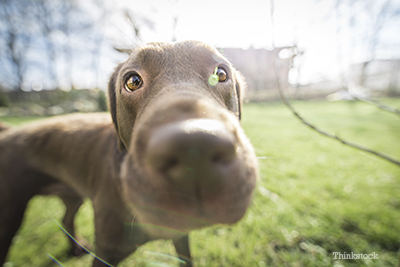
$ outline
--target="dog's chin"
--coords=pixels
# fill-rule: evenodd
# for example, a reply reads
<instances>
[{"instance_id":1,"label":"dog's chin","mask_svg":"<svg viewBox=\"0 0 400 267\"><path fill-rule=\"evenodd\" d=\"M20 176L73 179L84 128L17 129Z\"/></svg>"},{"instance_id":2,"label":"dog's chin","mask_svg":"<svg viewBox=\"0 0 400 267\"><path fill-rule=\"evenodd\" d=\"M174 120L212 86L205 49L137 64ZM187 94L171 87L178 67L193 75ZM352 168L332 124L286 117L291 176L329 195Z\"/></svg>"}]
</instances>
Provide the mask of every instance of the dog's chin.
<instances>
[{"instance_id":1,"label":"dog's chin","mask_svg":"<svg viewBox=\"0 0 400 267\"><path fill-rule=\"evenodd\" d=\"M217 224L225 224L229 225L237 222L244 216L251 201L252 194L255 184L255 179L249 177L238 179L238 177L232 176L232 180L236 180L202 194L201 197L196 197L191 194L185 193L173 187L154 187L148 184L138 183L138 181L146 182L136 176L136 179L123 178L124 197L128 208L143 229L153 237L162 238L173 238L183 234L189 233L190 231Z\"/></svg>"},{"instance_id":2,"label":"dog's chin","mask_svg":"<svg viewBox=\"0 0 400 267\"><path fill-rule=\"evenodd\" d=\"M184 208L180 203L175 204L169 200L165 200L164 203L160 198L161 202L156 204L152 203L152 204L142 202L138 203L138 202L128 204L132 214L135 214L137 220L142 229L153 237L158 238L173 239L181 235L186 234L194 230L217 224L225 224L229 225L238 222L245 214L249 200L246 204L242 203L232 210L232 206L223 207L220 203L203 202L194 204L195 203L191 203Z\"/></svg>"},{"instance_id":3,"label":"dog's chin","mask_svg":"<svg viewBox=\"0 0 400 267\"><path fill-rule=\"evenodd\" d=\"M174 211L162 210L164 211L158 211L150 209L133 207L131 210L133 213L137 214L137 219L140 227L152 237L154 238L173 239L179 236L187 234L192 231L198 229L212 225L212 223L200 217L194 217L187 215L183 215L178 213Z\"/></svg>"}]
</instances>

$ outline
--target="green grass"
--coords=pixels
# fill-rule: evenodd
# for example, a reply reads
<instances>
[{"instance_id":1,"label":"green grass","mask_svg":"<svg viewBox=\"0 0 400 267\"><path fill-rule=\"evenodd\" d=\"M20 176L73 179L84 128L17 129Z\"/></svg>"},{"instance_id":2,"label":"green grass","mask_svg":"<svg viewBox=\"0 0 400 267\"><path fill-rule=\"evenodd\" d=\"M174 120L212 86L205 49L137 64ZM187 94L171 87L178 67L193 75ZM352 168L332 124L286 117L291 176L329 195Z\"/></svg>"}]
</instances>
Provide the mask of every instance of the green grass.
<instances>
[{"instance_id":1,"label":"green grass","mask_svg":"<svg viewBox=\"0 0 400 267\"><path fill-rule=\"evenodd\" d=\"M193 232L191 236L191 244L196 266L337 266L399 266L400 230L400 167L366 153L347 147L314 132L296 120L282 104L275 103L247 104L244 108L242 123L260 158L260 177L252 204L245 218L234 226L217 226ZM369 104L346 102L295 102L294 106L310 121L340 136L380 151L400 159L400 118L379 110ZM50 253L66 266L89 266L92 258L89 254L79 258L66 258L67 240L52 219L61 220L64 208L58 198L36 197L30 203L22 229L14 241L9 260L11 266L54 266L45 253ZM123 262L120 266L156 266L150 264L158 261L177 267L177 262L162 254L176 256L171 241L156 241L147 244ZM78 233L93 243L93 213L88 200L77 216ZM334 260L333 252L349 253L378 254L378 260ZM387 103L400 108L400 100L390 99ZM8 123L21 123L22 119L6 118Z\"/></svg>"},{"instance_id":2,"label":"green grass","mask_svg":"<svg viewBox=\"0 0 400 267\"><path fill-rule=\"evenodd\" d=\"M17 126L25 124L25 123L41 119L45 118L44 117L32 116L30 117L0 117L0 121L5 123L9 125L13 125Z\"/></svg>"}]
</instances>

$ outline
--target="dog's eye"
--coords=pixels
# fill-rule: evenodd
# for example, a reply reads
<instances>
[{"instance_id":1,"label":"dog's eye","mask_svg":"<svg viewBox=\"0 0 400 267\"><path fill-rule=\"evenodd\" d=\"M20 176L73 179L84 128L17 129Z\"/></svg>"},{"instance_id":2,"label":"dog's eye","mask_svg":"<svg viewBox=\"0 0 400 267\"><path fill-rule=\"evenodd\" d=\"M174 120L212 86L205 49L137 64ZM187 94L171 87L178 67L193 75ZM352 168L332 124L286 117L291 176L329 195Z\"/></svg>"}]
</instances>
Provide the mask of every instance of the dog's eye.
<instances>
[{"instance_id":1,"label":"dog's eye","mask_svg":"<svg viewBox=\"0 0 400 267\"><path fill-rule=\"evenodd\" d=\"M133 74L126 80L125 85L125 89L129 92L131 92L139 88L142 84L142 78L137 74Z\"/></svg>"},{"instance_id":2,"label":"dog's eye","mask_svg":"<svg viewBox=\"0 0 400 267\"><path fill-rule=\"evenodd\" d=\"M225 82L227 79L227 74L225 70L221 68L217 68L219 69L217 70L216 74L218 77L219 78L219 82Z\"/></svg>"},{"instance_id":3,"label":"dog's eye","mask_svg":"<svg viewBox=\"0 0 400 267\"><path fill-rule=\"evenodd\" d=\"M210 75L208 79L208 81L209 85L214 86L215 86L220 82L224 82L228 80L227 74L225 70L224 69L219 67L215 67L213 74Z\"/></svg>"}]
</instances>

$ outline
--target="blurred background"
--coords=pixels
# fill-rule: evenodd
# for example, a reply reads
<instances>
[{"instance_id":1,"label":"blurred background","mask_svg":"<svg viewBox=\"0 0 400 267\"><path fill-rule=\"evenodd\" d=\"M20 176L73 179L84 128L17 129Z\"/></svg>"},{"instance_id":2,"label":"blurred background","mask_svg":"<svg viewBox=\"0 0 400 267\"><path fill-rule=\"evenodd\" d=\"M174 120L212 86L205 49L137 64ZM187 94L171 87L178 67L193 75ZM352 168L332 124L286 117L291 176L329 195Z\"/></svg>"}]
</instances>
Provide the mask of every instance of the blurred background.
<instances>
[{"instance_id":1,"label":"blurred background","mask_svg":"<svg viewBox=\"0 0 400 267\"><path fill-rule=\"evenodd\" d=\"M128 56L116 50L131 48L142 43L157 41L177 41L191 39L204 41L220 49L246 77L248 85L247 101L274 101L278 99L276 87L276 74L292 96L299 99L326 98L332 100L351 99L353 94L360 96L400 96L400 0L301 0L264 1L258 0L236 1L221 0L217 1L139 0L83 0L2 0L0 11L0 115L53 115L67 112L105 110L106 106L103 94L114 67ZM277 67L277 73L272 67L274 63Z\"/></svg>"},{"instance_id":2,"label":"blurred background","mask_svg":"<svg viewBox=\"0 0 400 267\"><path fill-rule=\"evenodd\" d=\"M280 91L284 91L295 109L309 122L337 136L360 144L399 161L400 153L400 0L201 0L0 0L0 120L12 125L19 125L50 116L74 112L107 111L106 91L109 77L118 63L126 60L127 54L118 52L148 42L163 41L200 40L218 48L244 75L248 85L241 123L254 147L259 160L260 176L251 207L244 219L234 226L216 226L191 233L191 245L196 266L212 267L229 266L294 266L329 266L342 267L353 266L400 267L400 165L342 145L307 128L280 101ZM90 267L93 258L90 254L76 259L65 256L68 245L66 237L53 221L62 219L64 207L58 198L35 197L29 205L22 229L14 239L6 267L56 266L49 254L59 261L58 266ZM145 245L119 266L177 266L174 249L170 241L157 241ZM93 212L90 201L86 201L77 217L78 233L92 244L94 240ZM333 252L363 254L377 253L379 260L335 258Z\"/></svg>"}]
</instances>

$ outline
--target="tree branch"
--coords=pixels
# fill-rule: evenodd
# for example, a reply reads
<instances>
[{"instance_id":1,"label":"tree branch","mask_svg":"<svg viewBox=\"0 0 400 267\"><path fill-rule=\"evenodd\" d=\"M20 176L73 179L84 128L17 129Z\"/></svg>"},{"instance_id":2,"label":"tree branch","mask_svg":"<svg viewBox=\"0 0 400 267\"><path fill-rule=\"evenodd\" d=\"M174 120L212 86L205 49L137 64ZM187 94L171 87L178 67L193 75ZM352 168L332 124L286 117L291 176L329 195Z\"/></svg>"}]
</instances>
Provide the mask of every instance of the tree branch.
<instances>
[{"instance_id":1,"label":"tree branch","mask_svg":"<svg viewBox=\"0 0 400 267\"><path fill-rule=\"evenodd\" d=\"M367 98L358 97L352 94L351 95L352 97L359 101L367 103L375 106L378 108L383 110L394 114L400 116L400 110L399 110L395 108L384 104L376 100L371 99Z\"/></svg>"},{"instance_id":2,"label":"tree branch","mask_svg":"<svg viewBox=\"0 0 400 267\"><path fill-rule=\"evenodd\" d=\"M305 125L317 132L325 136L338 141L343 144L374 155L400 166L400 161L385 155L381 153L352 142L350 142L338 136L323 130L310 123L303 118L292 106L285 95L284 94L279 81L278 84L278 88L281 98L284 103L299 120Z\"/></svg>"},{"instance_id":3,"label":"tree branch","mask_svg":"<svg viewBox=\"0 0 400 267\"><path fill-rule=\"evenodd\" d=\"M400 166L400 161L385 155L381 153L352 142L346 140L338 136L323 130L312 124L303 118L293 107L290 103L286 95L284 94L282 86L276 70L275 62L273 62L273 66L275 74L278 90L281 98L284 104L289 108L293 115L298 119L305 125L317 132L325 136L338 141L343 144L374 155L386 160L399 166Z\"/></svg>"},{"instance_id":4,"label":"tree branch","mask_svg":"<svg viewBox=\"0 0 400 267\"><path fill-rule=\"evenodd\" d=\"M305 125L317 132L325 136L338 141L343 144L357 149L374 155L397 165L400 166L400 162L396 159L392 158L381 153L352 142L346 140L333 134L323 130L312 124L303 118L293 107L290 103L287 97L284 93L282 83L281 85L280 76L279 78L274 58L272 61L277 87L282 101L288 107L295 117L301 121ZM272 45L275 49L274 36L274 0L270 0L271 22L272 29L271 34ZM387 111L388 106L381 105L381 108L386 108Z\"/></svg>"}]
</instances>

